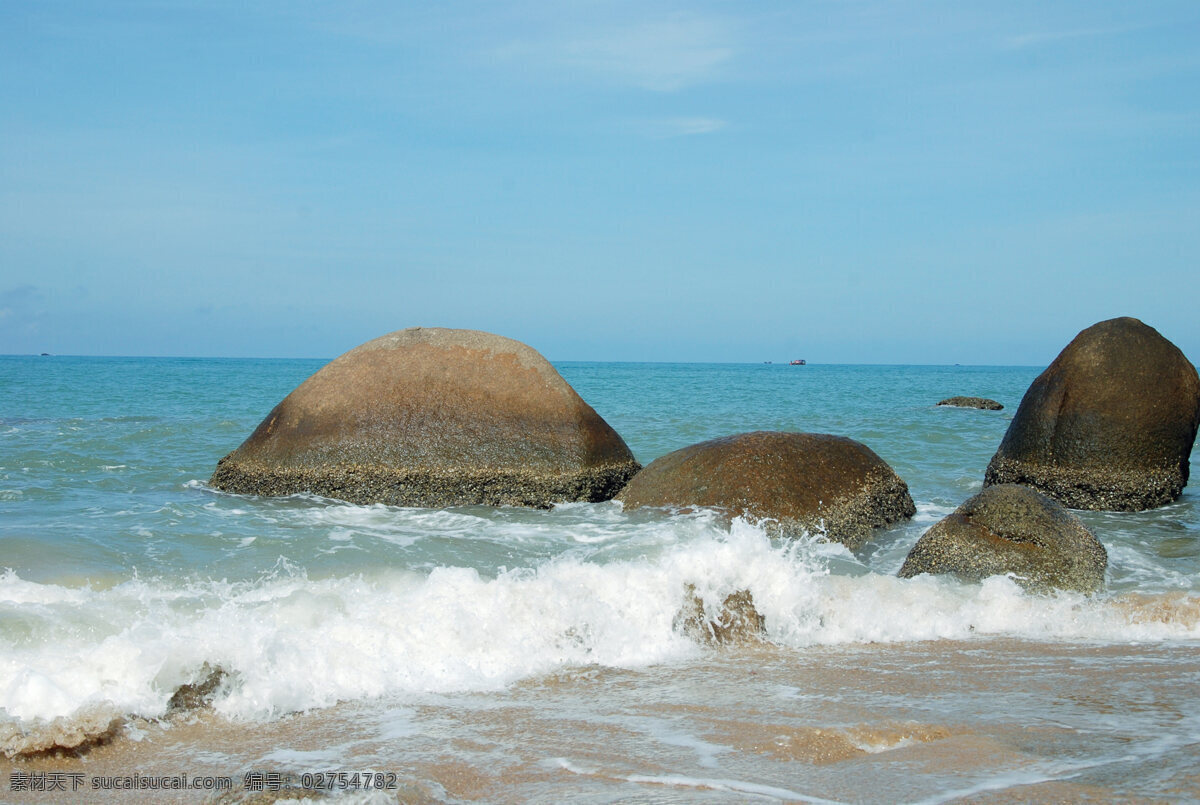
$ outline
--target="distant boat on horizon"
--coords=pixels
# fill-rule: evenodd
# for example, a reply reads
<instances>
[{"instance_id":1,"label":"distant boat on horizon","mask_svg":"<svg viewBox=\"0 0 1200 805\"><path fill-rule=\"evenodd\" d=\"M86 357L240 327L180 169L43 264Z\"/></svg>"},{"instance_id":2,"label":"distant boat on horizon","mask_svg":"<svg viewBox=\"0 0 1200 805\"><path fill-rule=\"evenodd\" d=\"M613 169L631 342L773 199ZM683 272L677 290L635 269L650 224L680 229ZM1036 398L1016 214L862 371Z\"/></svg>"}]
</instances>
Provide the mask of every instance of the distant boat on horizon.
<instances>
[{"instance_id":1,"label":"distant boat on horizon","mask_svg":"<svg viewBox=\"0 0 1200 805\"><path fill-rule=\"evenodd\" d=\"M806 365L806 359L796 359L790 361L789 365L796 366L801 366Z\"/></svg>"}]
</instances>

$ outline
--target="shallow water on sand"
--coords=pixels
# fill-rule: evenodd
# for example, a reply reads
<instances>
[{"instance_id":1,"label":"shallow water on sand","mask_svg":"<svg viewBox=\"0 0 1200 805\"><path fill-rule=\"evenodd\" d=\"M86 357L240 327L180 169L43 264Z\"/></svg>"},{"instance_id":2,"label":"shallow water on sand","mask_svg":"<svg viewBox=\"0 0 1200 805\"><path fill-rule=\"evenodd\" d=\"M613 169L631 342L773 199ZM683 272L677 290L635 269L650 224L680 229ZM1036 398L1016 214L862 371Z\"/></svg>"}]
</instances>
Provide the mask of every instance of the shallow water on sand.
<instances>
[{"instance_id":1,"label":"shallow water on sand","mask_svg":"<svg viewBox=\"0 0 1200 805\"><path fill-rule=\"evenodd\" d=\"M81 781L134 772L228 776L241 786L247 773L381 772L395 788L353 794L362 801L932 801L1176 801L1199 798L1200 515L1193 490L1172 506L1139 514L1079 513L1109 551L1108 587L1100 596L1030 596L1004 577L973 585L926 577L902 581L894 575L919 534L980 488L985 467L1036 368L563 364L559 371L624 437L641 462L702 439L761 428L847 435L869 445L907 480L919 510L914 520L883 531L857 555L813 537L783 544L744 520L729 525L708 513L623 512L618 504L566 504L547 511L479 507L433 510L354 505L310 497L265 499L216 493L205 482L218 458L238 445L272 406L322 362L0 357L0 708L0 734L6 753L51 751L2 761L6 801L79 800L83 793L12 791L13 774L82 773ZM720 647L699 646L675 626L689 584L716 617L715 601L746 588L766 620L766 640ZM218 667L210 709L180 710L171 701L182 685L202 683ZM938 408L933 403L957 393L991 397L1007 405L1001 412ZM164 802L164 792L142 790L109 797ZM190 790L165 798L202 802L214 793Z\"/></svg>"},{"instance_id":2,"label":"shallow water on sand","mask_svg":"<svg viewBox=\"0 0 1200 805\"><path fill-rule=\"evenodd\" d=\"M386 696L246 724L203 712L163 723L139 723L136 739L117 739L72 762L47 756L4 766L7 773L76 769L90 779L138 770L143 774L232 775L240 787L247 773L276 774L282 783L316 785L320 773L346 771L385 775L378 801L601 802L780 801L839 802L1182 801L1200 796L1200 709L1193 695L1200 680L1200 650L1194 645L1047 645L1015 639L815 647L801 651L762 644L710 651L688 663L628 669L577 667L526 679L502 691ZM126 792L127 798L162 802L163 792Z\"/></svg>"}]
</instances>

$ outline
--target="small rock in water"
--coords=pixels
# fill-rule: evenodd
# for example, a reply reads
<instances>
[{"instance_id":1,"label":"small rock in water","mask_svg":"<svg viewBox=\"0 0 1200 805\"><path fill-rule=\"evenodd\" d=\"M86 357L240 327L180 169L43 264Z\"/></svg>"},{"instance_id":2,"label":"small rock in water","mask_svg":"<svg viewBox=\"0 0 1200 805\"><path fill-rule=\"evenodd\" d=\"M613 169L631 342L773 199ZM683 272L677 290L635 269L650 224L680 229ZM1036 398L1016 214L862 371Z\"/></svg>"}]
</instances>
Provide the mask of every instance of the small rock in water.
<instances>
[{"instance_id":1,"label":"small rock in water","mask_svg":"<svg viewBox=\"0 0 1200 805\"><path fill-rule=\"evenodd\" d=\"M200 681L181 685L173 694L167 705L167 715L181 712L198 710L210 706L220 686L229 675L220 667L213 668L205 663L200 670Z\"/></svg>"},{"instance_id":2,"label":"small rock in water","mask_svg":"<svg viewBox=\"0 0 1200 805\"><path fill-rule=\"evenodd\" d=\"M983 410L1001 410L1005 407L1000 403L994 400L986 398L966 396L955 396L943 400L937 403L936 406L945 406L967 408L971 408Z\"/></svg>"},{"instance_id":3,"label":"small rock in water","mask_svg":"<svg viewBox=\"0 0 1200 805\"><path fill-rule=\"evenodd\" d=\"M732 593L725 598L715 620L709 619L705 612L704 603L697 593L693 584L686 584L684 602L673 622L673 628L692 639L705 644L722 645L760 639L765 632L765 619L755 608L752 595L747 589Z\"/></svg>"},{"instance_id":4,"label":"small rock in water","mask_svg":"<svg viewBox=\"0 0 1200 805\"><path fill-rule=\"evenodd\" d=\"M127 719L107 706L99 705L70 715L56 718L50 721L37 720L30 724L19 724L12 722L0 723L0 750L9 759L27 759L52 756L79 756L115 738L126 724Z\"/></svg>"}]
</instances>

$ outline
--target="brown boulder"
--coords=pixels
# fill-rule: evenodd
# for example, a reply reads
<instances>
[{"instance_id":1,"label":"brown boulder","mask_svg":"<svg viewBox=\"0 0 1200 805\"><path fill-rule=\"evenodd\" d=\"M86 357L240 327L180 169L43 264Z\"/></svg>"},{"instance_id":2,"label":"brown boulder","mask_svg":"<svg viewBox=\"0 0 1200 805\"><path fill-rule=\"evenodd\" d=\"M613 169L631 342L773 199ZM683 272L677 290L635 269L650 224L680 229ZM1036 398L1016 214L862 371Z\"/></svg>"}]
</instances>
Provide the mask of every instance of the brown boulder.
<instances>
[{"instance_id":1,"label":"brown boulder","mask_svg":"<svg viewBox=\"0 0 1200 805\"><path fill-rule=\"evenodd\" d=\"M1024 588L1038 592L1060 589L1091 593L1103 586L1108 557L1103 546L1078 518L1052 499L1026 486L1004 484L990 487L966 501L953 513L937 523L920 538L908 555L899 573L903 579L925 573L936 574L951 573L970 581L979 581L994 575L1012 574Z\"/></svg>"},{"instance_id":2,"label":"brown boulder","mask_svg":"<svg viewBox=\"0 0 1200 805\"><path fill-rule=\"evenodd\" d=\"M280 495L306 492L354 502L433 507L469 504L548 506L558 501L609 500L640 467L619 435L587 405L538 352L517 341L478 331L412 327L377 338L333 360L289 394L241 446L220 461L210 483L218 489L247 494Z\"/></svg>"},{"instance_id":3,"label":"brown boulder","mask_svg":"<svg viewBox=\"0 0 1200 805\"><path fill-rule=\"evenodd\" d=\"M1034 487L1071 508L1134 511L1156 507L1177 499L1188 480L1190 455L1200 421L1200 379L1195 368L1177 348L1155 330L1134 318L1119 318L1098 323L1082 331L1029 387L985 475L985 485L1020 483Z\"/></svg>"},{"instance_id":4,"label":"brown boulder","mask_svg":"<svg viewBox=\"0 0 1200 805\"><path fill-rule=\"evenodd\" d=\"M644 507L714 507L733 515L744 515L774 521L776 529L785 535L820 533L855 550L868 538L872 529L912 516L916 511L905 483L872 450L851 439L831 435L761 431L725 437L693 445L658 458L635 476L617 498L628 510Z\"/></svg>"}]
</instances>

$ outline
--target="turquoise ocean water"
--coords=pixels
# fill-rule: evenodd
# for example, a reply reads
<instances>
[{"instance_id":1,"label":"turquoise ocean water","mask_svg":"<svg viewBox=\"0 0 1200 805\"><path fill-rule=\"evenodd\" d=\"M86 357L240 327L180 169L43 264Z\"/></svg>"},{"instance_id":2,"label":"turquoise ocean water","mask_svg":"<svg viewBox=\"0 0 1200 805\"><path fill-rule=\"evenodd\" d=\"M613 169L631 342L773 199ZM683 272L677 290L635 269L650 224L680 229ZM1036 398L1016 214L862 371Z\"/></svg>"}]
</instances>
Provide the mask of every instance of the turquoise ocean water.
<instances>
[{"instance_id":1,"label":"turquoise ocean water","mask_svg":"<svg viewBox=\"0 0 1200 805\"><path fill-rule=\"evenodd\" d=\"M559 363L559 372L624 438L641 463L697 441L750 430L793 430L847 435L871 447L907 482L919 512L913 520L883 531L857 555L816 539L774 543L752 522L725 526L709 514L624 513L616 503L560 505L548 511L479 507L434 510L352 505L305 496L266 500L215 492L206 483L218 459L237 446L277 402L324 361L53 357L0 357L0 733L7 755L54 743L63 726L117 718L130 745L147 735L208 752L224 732L270 734L296 718L314 718L313 736L338 727L337 749L287 749L288 739L210 757L211 769L232 774L266 764L291 772L366 764L391 769L424 797L472 799L455 787L467 768L497 800L741 799L861 801L983 799L1001 792L1078 797L1199 797L1200 508L1193 483L1178 503L1144 514L1079 513L1110 553L1107 590L1099 596L1029 596L1004 577L973 585L926 577L903 581L894 576L919 534L981 488L983 473L1037 367ZM766 617L768 642L755 648L702 648L672 628L687 583L710 602L747 588ZM179 725L167 711L171 694L215 668L226 672L203 731ZM958 394L991 397L1007 406L999 412L934 407L937 400ZM523 734L482 714L523 711L553 701ZM615 694L618 689L653 692L657 710ZM842 748L826 763L814 748L834 735ZM1107 686L1113 694L1090 703L1078 692ZM871 677L863 689L845 687L851 672Z\"/></svg>"}]
</instances>

